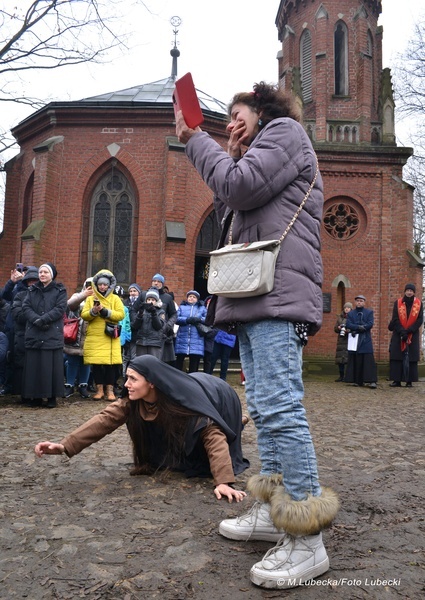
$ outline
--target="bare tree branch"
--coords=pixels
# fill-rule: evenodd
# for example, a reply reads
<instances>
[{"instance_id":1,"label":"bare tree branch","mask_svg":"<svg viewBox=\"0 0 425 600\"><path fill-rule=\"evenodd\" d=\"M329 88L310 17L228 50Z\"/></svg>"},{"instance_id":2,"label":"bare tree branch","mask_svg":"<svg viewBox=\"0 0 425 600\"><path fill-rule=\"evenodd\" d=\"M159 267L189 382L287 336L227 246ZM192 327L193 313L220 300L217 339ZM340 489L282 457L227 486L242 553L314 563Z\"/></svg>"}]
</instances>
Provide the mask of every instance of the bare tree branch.
<instances>
[{"instance_id":1,"label":"bare tree branch","mask_svg":"<svg viewBox=\"0 0 425 600\"><path fill-rule=\"evenodd\" d=\"M33 0L25 13L18 5L12 13L0 7L1 30L3 38L0 42L0 74L33 69L51 69L98 60L115 47L126 44L126 36L115 34L110 24L117 20L110 7L117 7L115 0L106 0L102 3L98 0Z\"/></svg>"},{"instance_id":2,"label":"bare tree branch","mask_svg":"<svg viewBox=\"0 0 425 600\"><path fill-rule=\"evenodd\" d=\"M423 255L425 251L425 15L415 23L413 35L410 39L405 53L399 57L393 70L393 78L397 111L397 115L412 123L410 141L414 149L414 154L409 160L404 170L404 178L415 188L414 195L414 245Z\"/></svg>"}]
</instances>

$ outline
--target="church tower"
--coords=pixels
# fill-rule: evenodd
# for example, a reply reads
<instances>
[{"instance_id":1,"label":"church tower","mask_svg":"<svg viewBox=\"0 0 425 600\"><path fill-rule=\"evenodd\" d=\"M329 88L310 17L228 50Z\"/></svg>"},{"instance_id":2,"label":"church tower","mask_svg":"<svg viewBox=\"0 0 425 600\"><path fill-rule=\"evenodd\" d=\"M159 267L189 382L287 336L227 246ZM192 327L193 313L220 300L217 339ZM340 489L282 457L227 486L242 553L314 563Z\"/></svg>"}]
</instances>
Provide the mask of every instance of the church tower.
<instances>
[{"instance_id":1,"label":"church tower","mask_svg":"<svg viewBox=\"0 0 425 600\"><path fill-rule=\"evenodd\" d=\"M307 354L328 355L336 336L332 329L345 301L353 301L355 295L362 292L367 298L366 305L375 311L375 324L372 330L376 360L388 360L388 325L394 300L402 295L405 283L412 281L421 292L423 263L413 250L413 189L402 180L402 169L412 152L411 148L397 147L394 129L394 104L390 70L382 68L382 50L383 28L377 24L383 3L375 0L281 0L276 19L278 35L283 47L278 55L280 86L295 94L303 110L305 128L316 150L323 179L325 200L322 233L322 253L325 275L323 288L324 316L322 331L309 344Z\"/></svg>"}]
</instances>

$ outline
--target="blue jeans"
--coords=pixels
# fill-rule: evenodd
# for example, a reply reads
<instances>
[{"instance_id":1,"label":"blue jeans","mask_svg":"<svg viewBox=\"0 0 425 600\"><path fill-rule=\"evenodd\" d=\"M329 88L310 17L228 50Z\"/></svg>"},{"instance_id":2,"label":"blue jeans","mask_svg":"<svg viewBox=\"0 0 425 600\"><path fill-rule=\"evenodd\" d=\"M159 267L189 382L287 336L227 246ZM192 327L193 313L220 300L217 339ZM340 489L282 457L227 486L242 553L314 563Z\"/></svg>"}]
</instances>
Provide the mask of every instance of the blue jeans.
<instances>
[{"instance_id":1,"label":"blue jeans","mask_svg":"<svg viewBox=\"0 0 425 600\"><path fill-rule=\"evenodd\" d=\"M238 327L238 335L243 372L246 378L246 394L248 411L257 428L257 438L262 474L283 474L283 486L294 501L304 500L308 494L315 496L321 495L315 452L304 408L302 402L304 391L302 379L302 344L295 331L292 323L276 319L269 319L261 321L243 324Z\"/></svg>"},{"instance_id":2,"label":"blue jeans","mask_svg":"<svg viewBox=\"0 0 425 600\"><path fill-rule=\"evenodd\" d=\"M74 386L76 379L78 384L87 384L90 373L90 365L85 365L84 363L83 356L77 355L65 355L67 364L66 367L66 383L72 386Z\"/></svg>"}]
</instances>

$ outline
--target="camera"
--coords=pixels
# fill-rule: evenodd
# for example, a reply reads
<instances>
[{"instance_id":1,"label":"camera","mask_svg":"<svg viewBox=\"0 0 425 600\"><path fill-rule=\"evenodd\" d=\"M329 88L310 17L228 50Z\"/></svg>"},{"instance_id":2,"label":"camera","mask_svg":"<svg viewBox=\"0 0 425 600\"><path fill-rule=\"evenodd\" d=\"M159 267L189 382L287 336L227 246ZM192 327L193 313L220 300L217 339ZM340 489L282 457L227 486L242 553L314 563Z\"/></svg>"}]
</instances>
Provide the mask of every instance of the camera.
<instances>
[{"instance_id":1,"label":"camera","mask_svg":"<svg viewBox=\"0 0 425 600\"><path fill-rule=\"evenodd\" d=\"M340 332L339 336L345 336L346 334L346 327L345 325L341 325Z\"/></svg>"}]
</instances>

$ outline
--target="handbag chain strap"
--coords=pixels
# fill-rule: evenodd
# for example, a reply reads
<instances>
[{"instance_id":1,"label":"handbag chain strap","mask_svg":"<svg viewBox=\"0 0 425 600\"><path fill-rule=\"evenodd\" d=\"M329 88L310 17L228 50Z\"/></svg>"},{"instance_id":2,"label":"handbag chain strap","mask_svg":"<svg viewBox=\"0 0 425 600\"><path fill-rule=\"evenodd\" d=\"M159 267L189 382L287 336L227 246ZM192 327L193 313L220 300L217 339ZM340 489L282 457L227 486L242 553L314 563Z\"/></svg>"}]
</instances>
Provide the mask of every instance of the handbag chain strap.
<instances>
[{"instance_id":1,"label":"handbag chain strap","mask_svg":"<svg viewBox=\"0 0 425 600\"><path fill-rule=\"evenodd\" d=\"M283 241L297 219L303 208L315 184L317 178L318 172L318 166L317 155L316 157L316 168L314 177L301 203L281 237L279 239L276 245L280 245ZM232 244L233 227L235 216L233 213L231 224L230 222L229 230L228 245Z\"/></svg>"}]
</instances>

